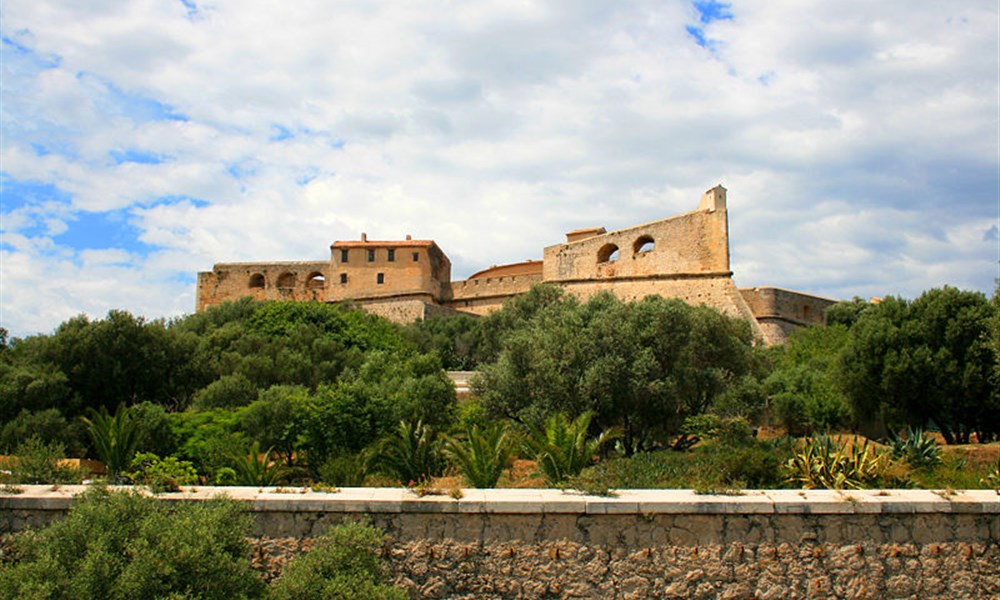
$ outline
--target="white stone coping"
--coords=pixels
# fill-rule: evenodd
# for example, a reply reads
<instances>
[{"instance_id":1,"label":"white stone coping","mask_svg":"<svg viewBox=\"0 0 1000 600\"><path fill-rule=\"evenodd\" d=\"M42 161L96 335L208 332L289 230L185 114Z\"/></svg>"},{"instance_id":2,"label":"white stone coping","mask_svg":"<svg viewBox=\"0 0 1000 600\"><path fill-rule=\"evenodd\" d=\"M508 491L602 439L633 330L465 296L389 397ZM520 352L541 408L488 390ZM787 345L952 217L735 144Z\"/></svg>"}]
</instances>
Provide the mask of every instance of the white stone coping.
<instances>
[{"instance_id":1,"label":"white stone coping","mask_svg":"<svg viewBox=\"0 0 1000 600\"><path fill-rule=\"evenodd\" d=\"M582 492L551 489L461 489L461 498L455 499L446 489L439 494L421 496L404 488L342 488L333 492L318 492L299 487L227 487L193 486L176 493L158 494L158 498L169 501L205 500L220 495L252 503L255 512L405 513L565 514L574 515L648 515L697 514L703 515L844 514L919 514L935 513L1000 514L1000 493L993 490L867 490L853 491L817 490L747 490L738 495L698 494L691 490L618 490L611 496L588 495ZM88 486L23 485L16 494L0 490L0 510L67 510L74 496L86 490Z\"/></svg>"}]
</instances>

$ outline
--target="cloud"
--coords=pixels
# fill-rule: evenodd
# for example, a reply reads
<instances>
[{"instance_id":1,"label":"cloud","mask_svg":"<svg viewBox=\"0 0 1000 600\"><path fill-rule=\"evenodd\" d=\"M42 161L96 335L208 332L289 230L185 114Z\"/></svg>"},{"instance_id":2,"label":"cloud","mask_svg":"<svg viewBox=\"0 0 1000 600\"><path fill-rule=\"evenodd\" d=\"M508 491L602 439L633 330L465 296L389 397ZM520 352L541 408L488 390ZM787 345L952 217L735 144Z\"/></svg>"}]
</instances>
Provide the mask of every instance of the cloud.
<instances>
[{"instance_id":1,"label":"cloud","mask_svg":"<svg viewBox=\"0 0 1000 600\"><path fill-rule=\"evenodd\" d=\"M950 4L792 1L746 4L709 1L358 3L335 6L318 0L281 4L259 1L5 2L0 44L3 62L0 216L0 323L17 335L49 330L66 316L121 307L153 318L193 310L194 273L224 260L325 259L332 240L371 236L434 238L452 259L456 279L493 264L536 258L571 228L599 225L615 228L691 210L704 190L720 182L729 188L733 267L740 285L777 285L839 297L915 293L948 283L990 292L997 272L998 176L998 8L990 1Z\"/></svg>"}]
</instances>

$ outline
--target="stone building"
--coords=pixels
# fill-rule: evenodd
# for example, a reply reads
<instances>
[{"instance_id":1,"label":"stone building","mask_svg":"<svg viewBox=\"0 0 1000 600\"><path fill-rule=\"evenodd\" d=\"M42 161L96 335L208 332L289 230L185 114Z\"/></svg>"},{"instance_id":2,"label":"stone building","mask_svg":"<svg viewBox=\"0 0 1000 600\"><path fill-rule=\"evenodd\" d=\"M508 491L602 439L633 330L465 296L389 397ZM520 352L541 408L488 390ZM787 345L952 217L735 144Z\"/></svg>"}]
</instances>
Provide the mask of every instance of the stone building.
<instances>
[{"instance_id":1,"label":"stone building","mask_svg":"<svg viewBox=\"0 0 1000 600\"><path fill-rule=\"evenodd\" d=\"M704 193L695 211L610 232L601 227L576 230L566 234L566 242L544 247L543 260L490 267L461 281L451 281L451 262L433 240L375 241L362 234L360 241L333 242L329 261L245 263L217 263L211 271L198 274L197 311L212 305L248 296L258 299L314 300L323 302L354 301L369 311L402 323L456 311L482 315L500 308L506 300L528 291L534 283L552 283L583 299L606 290L627 301L654 295L679 298L691 304L706 304L732 316L748 320L756 335L768 343L782 343L795 327L822 322L824 311L834 300L774 287L736 288L730 266L726 189L720 185Z\"/></svg>"}]
</instances>

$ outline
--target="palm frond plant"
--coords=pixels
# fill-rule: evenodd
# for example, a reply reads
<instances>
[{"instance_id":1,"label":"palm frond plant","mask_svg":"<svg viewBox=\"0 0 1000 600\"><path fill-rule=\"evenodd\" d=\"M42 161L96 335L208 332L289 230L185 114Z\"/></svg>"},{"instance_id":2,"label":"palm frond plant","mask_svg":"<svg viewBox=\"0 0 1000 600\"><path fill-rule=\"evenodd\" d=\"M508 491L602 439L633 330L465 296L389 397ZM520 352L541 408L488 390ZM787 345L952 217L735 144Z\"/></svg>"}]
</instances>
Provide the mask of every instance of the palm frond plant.
<instances>
[{"instance_id":1,"label":"palm frond plant","mask_svg":"<svg viewBox=\"0 0 1000 600\"><path fill-rule=\"evenodd\" d=\"M282 482L288 473L288 469L278 460L272 447L262 452L259 441L254 441L245 453L234 452L231 456L231 463L236 475L234 484L241 485L267 487L277 485Z\"/></svg>"},{"instance_id":2,"label":"palm frond plant","mask_svg":"<svg viewBox=\"0 0 1000 600\"><path fill-rule=\"evenodd\" d=\"M591 463L601 448L606 444L620 437L620 433L613 429L602 432L596 439L587 436L594 413L589 410L570 422L565 415L558 413L548 418L543 427L534 431L524 439L524 446L527 453L534 457L540 470L546 477L550 484L557 485L578 474Z\"/></svg>"},{"instance_id":3,"label":"palm frond plant","mask_svg":"<svg viewBox=\"0 0 1000 600\"><path fill-rule=\"evenodd\" d=\"M415 424L401 420L395 431L378 442L368 461L368 470L396 477L402 484L423 482L433 476L440 474L444 466L443 446L442 441L431 427L419 421Z\"/></svg>"},{"instance_id":4,"label":"palm frond plant","mask_svg":"<svg viewBox=\"0 0 1000 600\"><path fill-rule=\"evenodd\" d=\"M446 451L456 466L470 485L476 488L494 488L504 471L510 464L514 452L515 440L506 425L501 422L495 422L482 429L475 425L468 429L465 441L450 438L446 442Z\"/></svg>"},{"instance_id":5,"label":"palm frond plant","mask_svg":"<svg viewBox=\"0 0 1000 600\"><path fill-rule=\"evenodd\" d=\"M102 407L100 411L90 409L90 418L81 416L99 459L105 464L109 478L113 480L120 479L129 467L137 448L139 425L124 404L120 404L113 415L109 414L106 408Z\"/></svg>"}]
</instances>

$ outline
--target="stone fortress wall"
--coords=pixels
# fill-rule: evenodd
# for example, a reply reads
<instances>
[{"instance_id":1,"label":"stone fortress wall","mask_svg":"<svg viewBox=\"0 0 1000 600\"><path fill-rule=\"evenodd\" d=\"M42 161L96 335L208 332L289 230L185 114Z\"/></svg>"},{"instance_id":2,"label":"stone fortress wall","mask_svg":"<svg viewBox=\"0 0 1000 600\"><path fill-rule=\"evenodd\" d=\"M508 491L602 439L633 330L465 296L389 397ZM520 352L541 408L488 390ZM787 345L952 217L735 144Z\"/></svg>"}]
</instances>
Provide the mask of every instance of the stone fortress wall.
<instances>
[{"instance_id":1,"label":"stone fortress wall","mask_svg":"<svg viewBox=\"0 0 1000 600\"><path fill-rule=\"evenodd\" d=\"M459 499L444 495L420 497L402 488L345 488L335 493L312 492L306 488L215 488L201 486L159 496L164 502L199 502L221 493L246 502L256 521L256 561L279 565L332 525L347 520L364 520L384 530L389 538L383 552L396 584L407 588L415 598L487 599L528 598L585 598L616 600L655 598L740 599L826 598L955 600L1000 598L1000 498L994 490L933 491L925 490L875 490L840 492L829 490L747 490L741 495L700 495L688 490L622 490L614 497L591 496L557 490L463 490ZM0 493L0 534L40 527L64 515L81 486L36 486L12 496Z\"/></svg>"},{"instance_id":2,"label":"stone fortress wall","mask_svg":"<svg viewBox=\"0 0 1000 600\"><path fill-rule=\"evenodd\" d=\"M246 296L261 299L315 300L325 302L354 301L369 311L403 323L453 311L484 315L501 307L505 301L524 293L537 283L552 283L583 299L606 290L625 300L637 300L649 295L678 298L694 305L704 304L749 322L756 336L768 343L783 343L794 328L823 321L823 312L834 300L772 287L736 289L730 268L728 216L726 189L718 185L703 195L695 211L611 232L599 227L568 232L566 242L545 247L543 259L491 267L462 281L451 281L451 261L431 240L371 241L363 233L360 241L338 241L331 245L331 259L325 262L217 263L210 272L198 273L197 309Z\"/></svg>"}]
</instances>

